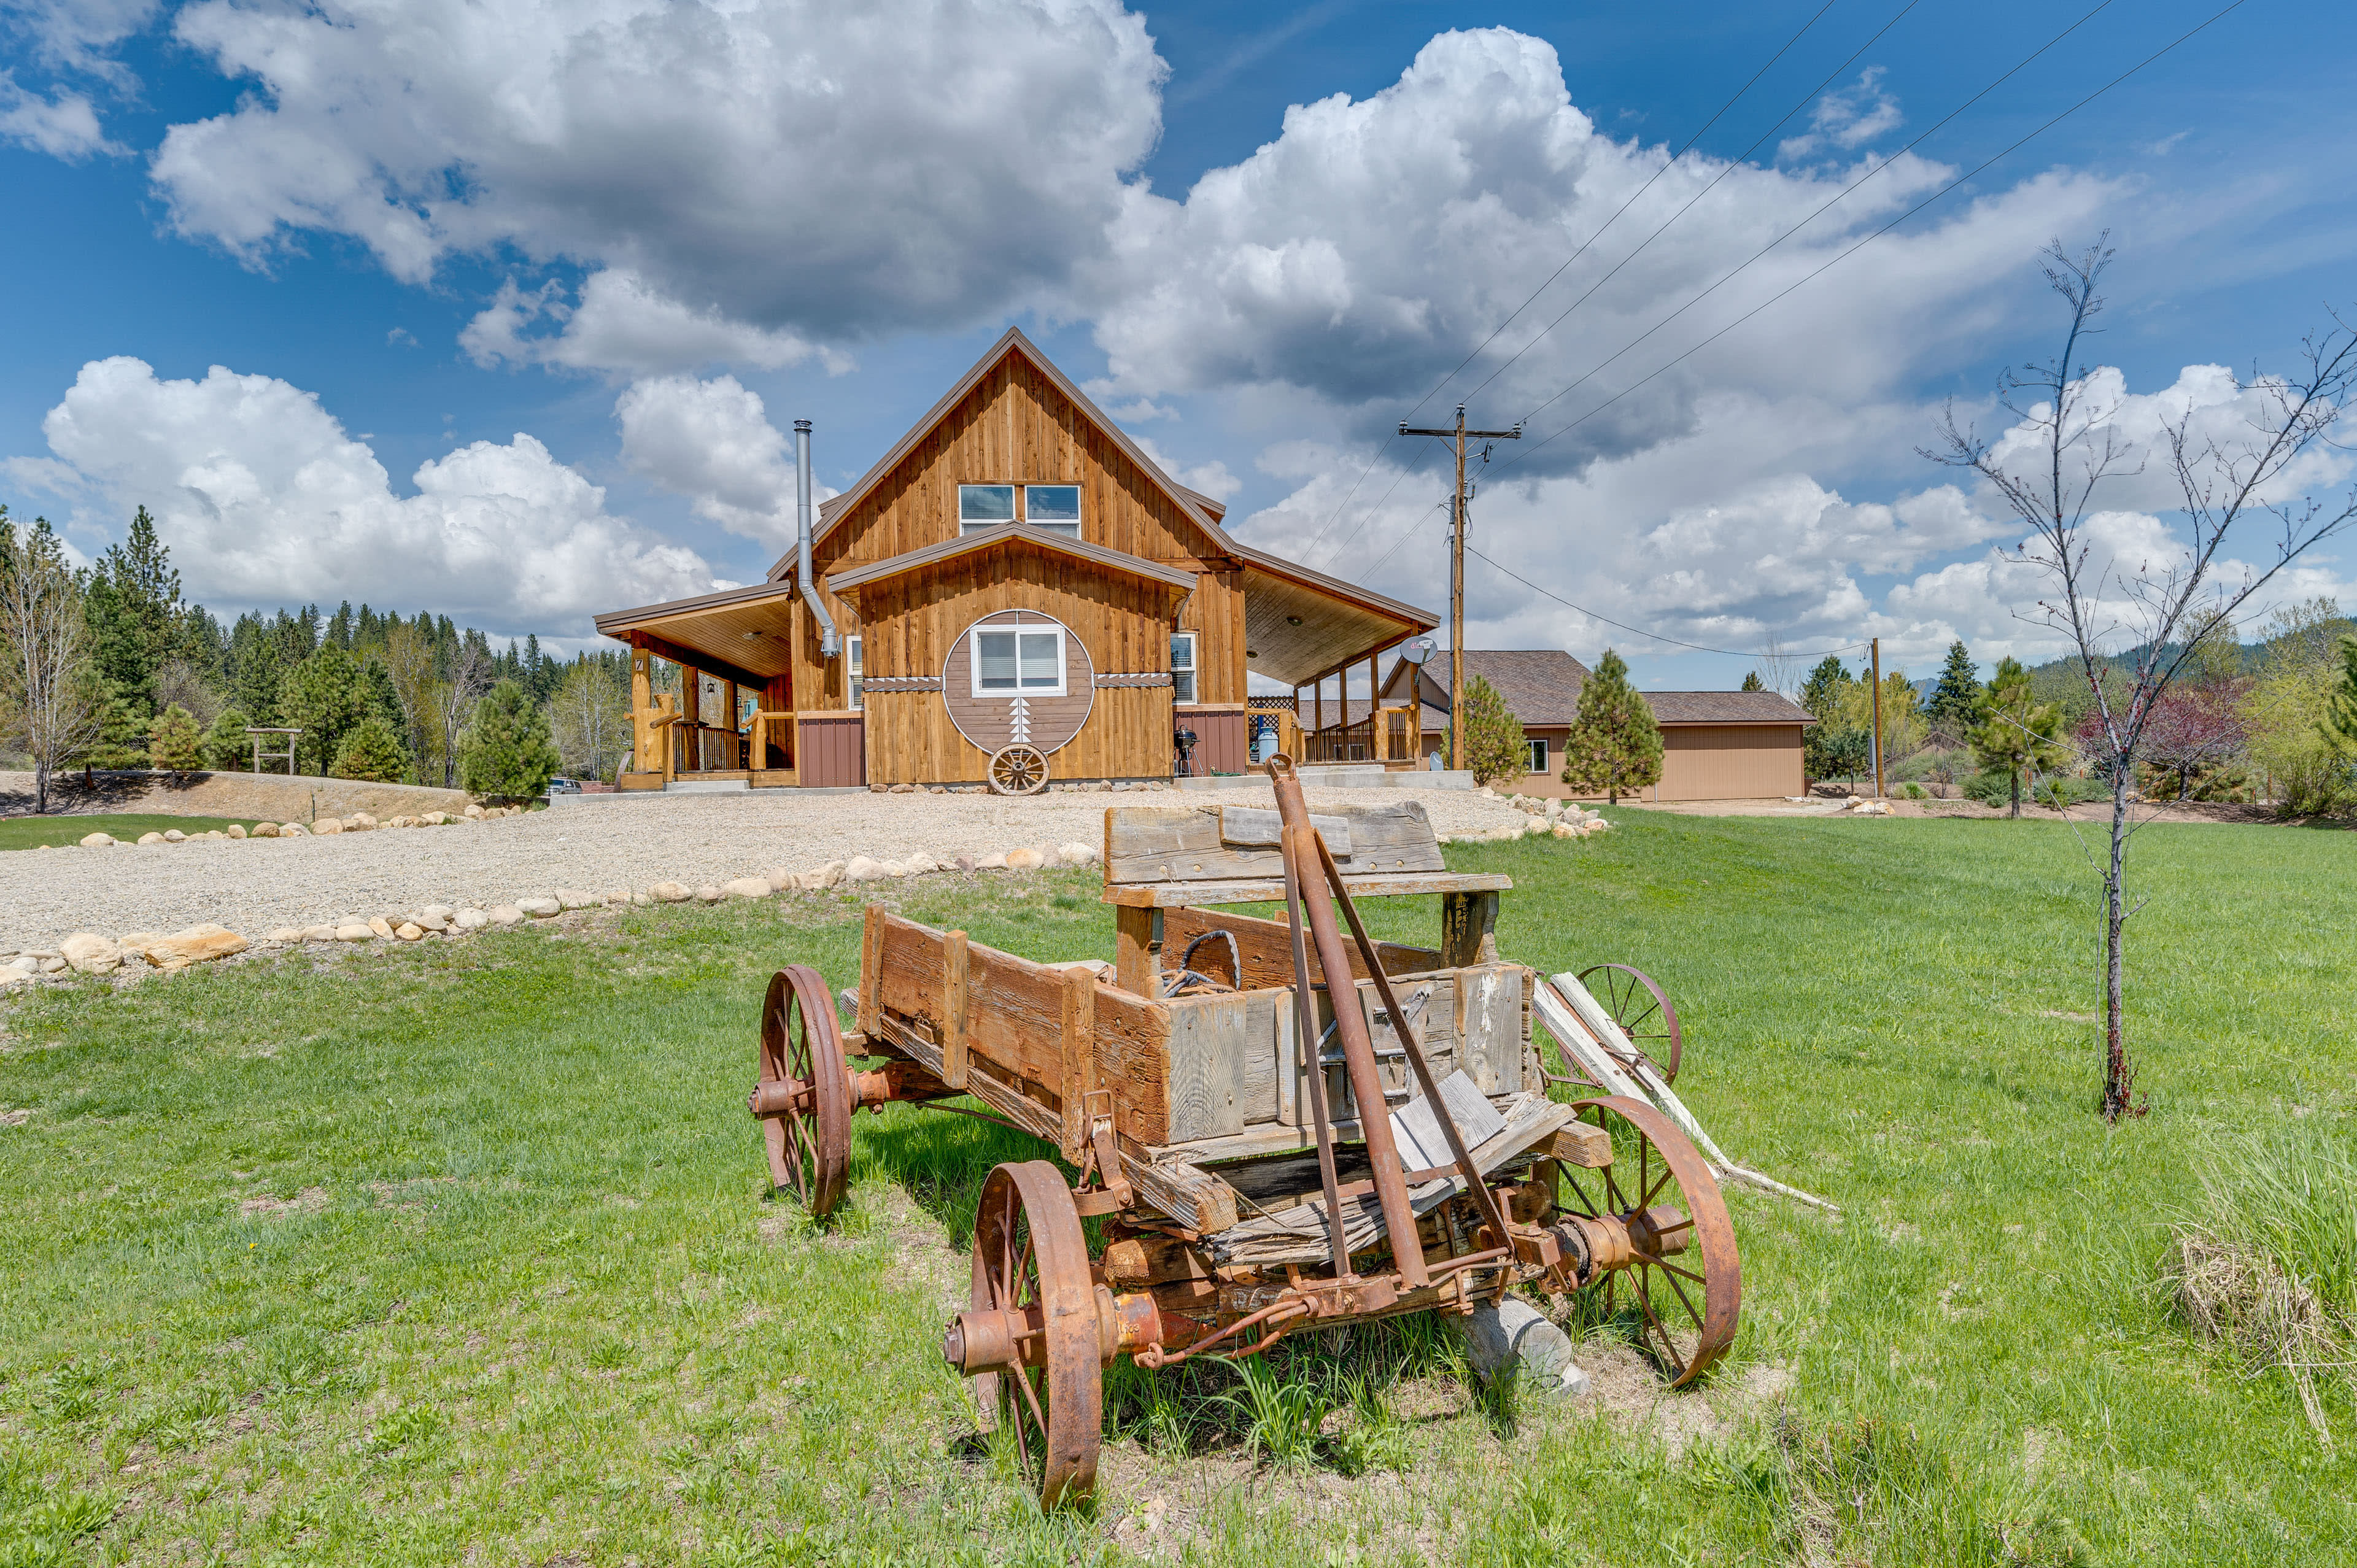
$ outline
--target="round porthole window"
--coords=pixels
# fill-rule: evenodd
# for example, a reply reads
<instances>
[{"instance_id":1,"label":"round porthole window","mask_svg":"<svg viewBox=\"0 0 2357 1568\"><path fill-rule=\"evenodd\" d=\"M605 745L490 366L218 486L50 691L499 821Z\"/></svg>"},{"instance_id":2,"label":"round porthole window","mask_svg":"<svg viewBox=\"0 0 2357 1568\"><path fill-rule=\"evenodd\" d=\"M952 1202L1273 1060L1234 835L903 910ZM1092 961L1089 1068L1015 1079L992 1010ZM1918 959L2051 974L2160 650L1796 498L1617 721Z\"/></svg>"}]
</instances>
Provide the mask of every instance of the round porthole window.
<instances>
[{"instance_id":1,"label":"round porthole window","mask_svg":"<svg viewBox=\"0 0 2357 1568\"><path fill-rule=\"evenodd\" d=\"M1084 645L1071 630L1055 618L1032 611L1003 611L974 623L951 646L941 676L943 700L953 724L971 745L994 755L1013 745L1028 745L1045 756L1071 741L1086 722L1093 703L1095 672Z\"/></svg>"}]
</instances>

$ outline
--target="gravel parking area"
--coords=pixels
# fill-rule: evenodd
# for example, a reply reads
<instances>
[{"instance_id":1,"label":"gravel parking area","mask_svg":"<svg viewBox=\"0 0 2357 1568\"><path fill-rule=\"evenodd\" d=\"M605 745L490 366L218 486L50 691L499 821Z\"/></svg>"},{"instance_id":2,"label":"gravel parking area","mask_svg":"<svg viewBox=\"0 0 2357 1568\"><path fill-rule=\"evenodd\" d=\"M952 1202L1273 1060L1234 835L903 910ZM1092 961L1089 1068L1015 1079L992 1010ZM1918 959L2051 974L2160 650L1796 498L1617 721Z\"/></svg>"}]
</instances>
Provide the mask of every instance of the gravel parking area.
<instances>
[{"instance_id":1,"label":"gravel parking area","mask_svg":"<svg viewBox=\"0 0 2357 1568\"><path fill-rule=\"evenodd\" d=\"M194 841L175 845L30 850L0 854L0 949L50 947L70 933L169 932L210 920L253 939L277 927L307 928L347 915L397 914L430 904L487 908L564 887L600 894L675 880L694 886L783 868L801 872L861 854L894 860L923 849L938 859L1076 841L1098 846L1107 806L1273 802L1265 787L1197 794L1165 789L1121 795L1090 792L1014 799L986 795L801 795L791 791L597 799L494 822L296 839ZM1328 811L1406 799L1420 801L1443 836L1517 825L1526 820L1513 806L1465 790L1310 790L1312 809Z\"/></svg>"}]
</instances>

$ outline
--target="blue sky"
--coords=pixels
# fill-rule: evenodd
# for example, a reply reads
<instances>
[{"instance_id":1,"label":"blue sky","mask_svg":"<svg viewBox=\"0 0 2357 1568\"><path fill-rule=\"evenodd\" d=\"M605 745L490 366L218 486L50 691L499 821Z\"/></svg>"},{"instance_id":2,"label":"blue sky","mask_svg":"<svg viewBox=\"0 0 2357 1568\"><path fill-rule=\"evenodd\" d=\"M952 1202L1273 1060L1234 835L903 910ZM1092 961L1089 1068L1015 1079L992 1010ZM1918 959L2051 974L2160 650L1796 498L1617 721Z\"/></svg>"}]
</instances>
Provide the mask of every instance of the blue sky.
<instances>
[{"instance_id":1,"label":"blue sky","mask_svg":"<svg viewBox=\"0 0 2357 1568\"><path fill-rule=\"evenodd\" d=\"M192 589L220 610L346 596L577 643L592 611L759 575L780 542L779 431L813 418L822 479L847 485L1010 320L1021 323L1190 482L1222 490L1246 537L1422 604L1445 602L1439 465L1382 435L1580 243L1591 248L1416 419L1430 424L1704 187L1695 204L1473 398L1477 422L1542 413L1476 502L1473 542L1551 593L1631 626L1715 647L1817 649L1881 633L1889 661L1929 669L1951 635L1986 654L2047 650L2014 614L2024 585L1992 557L2013 536L1986 503L1914 455L1944 397L1981 410L2000 366L2044 351L2056 323L2034 269L2040 244L2109 232L2119 252L2102 352L2131 399L2165 393L2187 366L2276 364L2349 294L2352 14L2323 3L2248 4L1783 300L1543 448L1536 442L2023 135L2220 8L2169 0L2112 5L1702 303L1552 404L1543 403L2000 76L2088 8L1850 1L1723 5L1208 5L1125 12L1107 0L896 0L861 12L746 5L718 32L690 5L487 5L0 1L9 75L0 110L13 242L0 249L0 501L59 520L94 552L142 500L162 518ZM1475 645L1621 648L1648 685L1732 684L1750 660L1677 650L1591 619L1475 564ZM1781 48L1785 53L1609 228L1603 221ZM2273 597L2343 590L2347 566L2321 557Z\"/></svg>"}]
</instances>

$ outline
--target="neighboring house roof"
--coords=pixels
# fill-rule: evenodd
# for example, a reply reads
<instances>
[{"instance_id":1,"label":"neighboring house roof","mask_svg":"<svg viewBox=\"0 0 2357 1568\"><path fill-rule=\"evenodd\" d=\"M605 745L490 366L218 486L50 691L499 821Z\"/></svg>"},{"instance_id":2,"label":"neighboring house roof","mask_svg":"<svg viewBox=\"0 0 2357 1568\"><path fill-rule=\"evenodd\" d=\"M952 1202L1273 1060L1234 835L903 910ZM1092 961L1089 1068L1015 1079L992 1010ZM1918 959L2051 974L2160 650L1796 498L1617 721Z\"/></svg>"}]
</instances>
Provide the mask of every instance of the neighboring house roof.
<instances>
[{"instance_id":1,"label":"neighboring house roof","mask_svg":"<svg viewBox=\"0 0 2357 1568\"><path fill-rule=\"evenodd\" d=\"M1463 657L1467 684L1479 675L1501 693L1510 712L1525 726L1553 727L1569 725L1576 716L1579 694L1589 674L1587 668L1561 650L1490 650L1467 649ZM1446 666L1437 655L1426 669L1437 665L1445 671Z\"/></svg>"},{"instance_id":2,"label":"neighboring house roof","mask_svg":"<svg viewBox=\"0 0 2357 1568\"><path fill-rule=\"evenodd\" d=\"M1009 522L849 570L832 573L825 581L836 594L848 594L861 586L964 555L1019 545L1090 563L1103 569L1162 582L1187 593L1196 587L1195 575L1143 558L1086 542L1055 532L1019 522Z\"/></svg>"},{"instance_id":3,"label":"neighboring house roof","mask_svg":"<svg viewBox=\"0 0 2357 1568\"><path fill-rule=\"evenodd\" d=\"M1805 725L1816 722L1808 712L1779 693L1769 692L1652 692L1643 693L1660 725Z\"/></svg>"}]
</instances>

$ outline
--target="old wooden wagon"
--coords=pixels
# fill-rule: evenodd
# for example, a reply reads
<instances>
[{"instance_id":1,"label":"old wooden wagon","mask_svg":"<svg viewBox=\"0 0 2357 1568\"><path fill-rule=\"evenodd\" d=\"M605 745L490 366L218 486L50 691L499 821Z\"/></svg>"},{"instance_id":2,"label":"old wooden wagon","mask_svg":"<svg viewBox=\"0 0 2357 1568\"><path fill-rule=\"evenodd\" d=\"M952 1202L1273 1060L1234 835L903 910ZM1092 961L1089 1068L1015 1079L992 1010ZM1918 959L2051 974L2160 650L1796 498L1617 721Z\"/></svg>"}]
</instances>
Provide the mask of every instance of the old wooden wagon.
<instances>
[{"instance_id":1,"label":"old wooden wagon","mask_svg":"<svg viewBox=\"0 0 2357 1568\"><path fill-rule=\"evenodd\" d=\"M1493 928L1506 876L1448 872L1421 807L1395 802L1311 818L1286 759L1270 764L1277 805L1108 810L1103 896L1119 914L1113 961L1046 965L869 908L849 1035L823 979L808 967L782 971L769 988L751 1109L766 1131L773 1179L823 1213L843 1196L853 1113L897 1099L1000 1120L1050 1144L1077 1178L1046 1158L1001 1165L986 1180L974 1237L972 1304L948 1325L942 1353L976 1384L985 1412L1009 1420L1047 1503L1086 1494L1094 1482L1104 1367L1124 1355L1152 1369L1200 1356L1251 1356L1299 1329L1426 1309L1467 1313L1514 1288L1597 1293L1675 1384L1697 1378L1732 1341L1740 1300L1731 1223L1708 1165L1652 1103L1588 1091L1533 1036L1531 971L1498 956ZM1362 927L1356 898L1437 893L1443 917L1436 948L1374 940ZM1282 901L1286 918L1261 919L1218 906ZM1092 1253L1081 1221L1103 1216L1103 1251Z\"/></svg>"}]
</instances>

